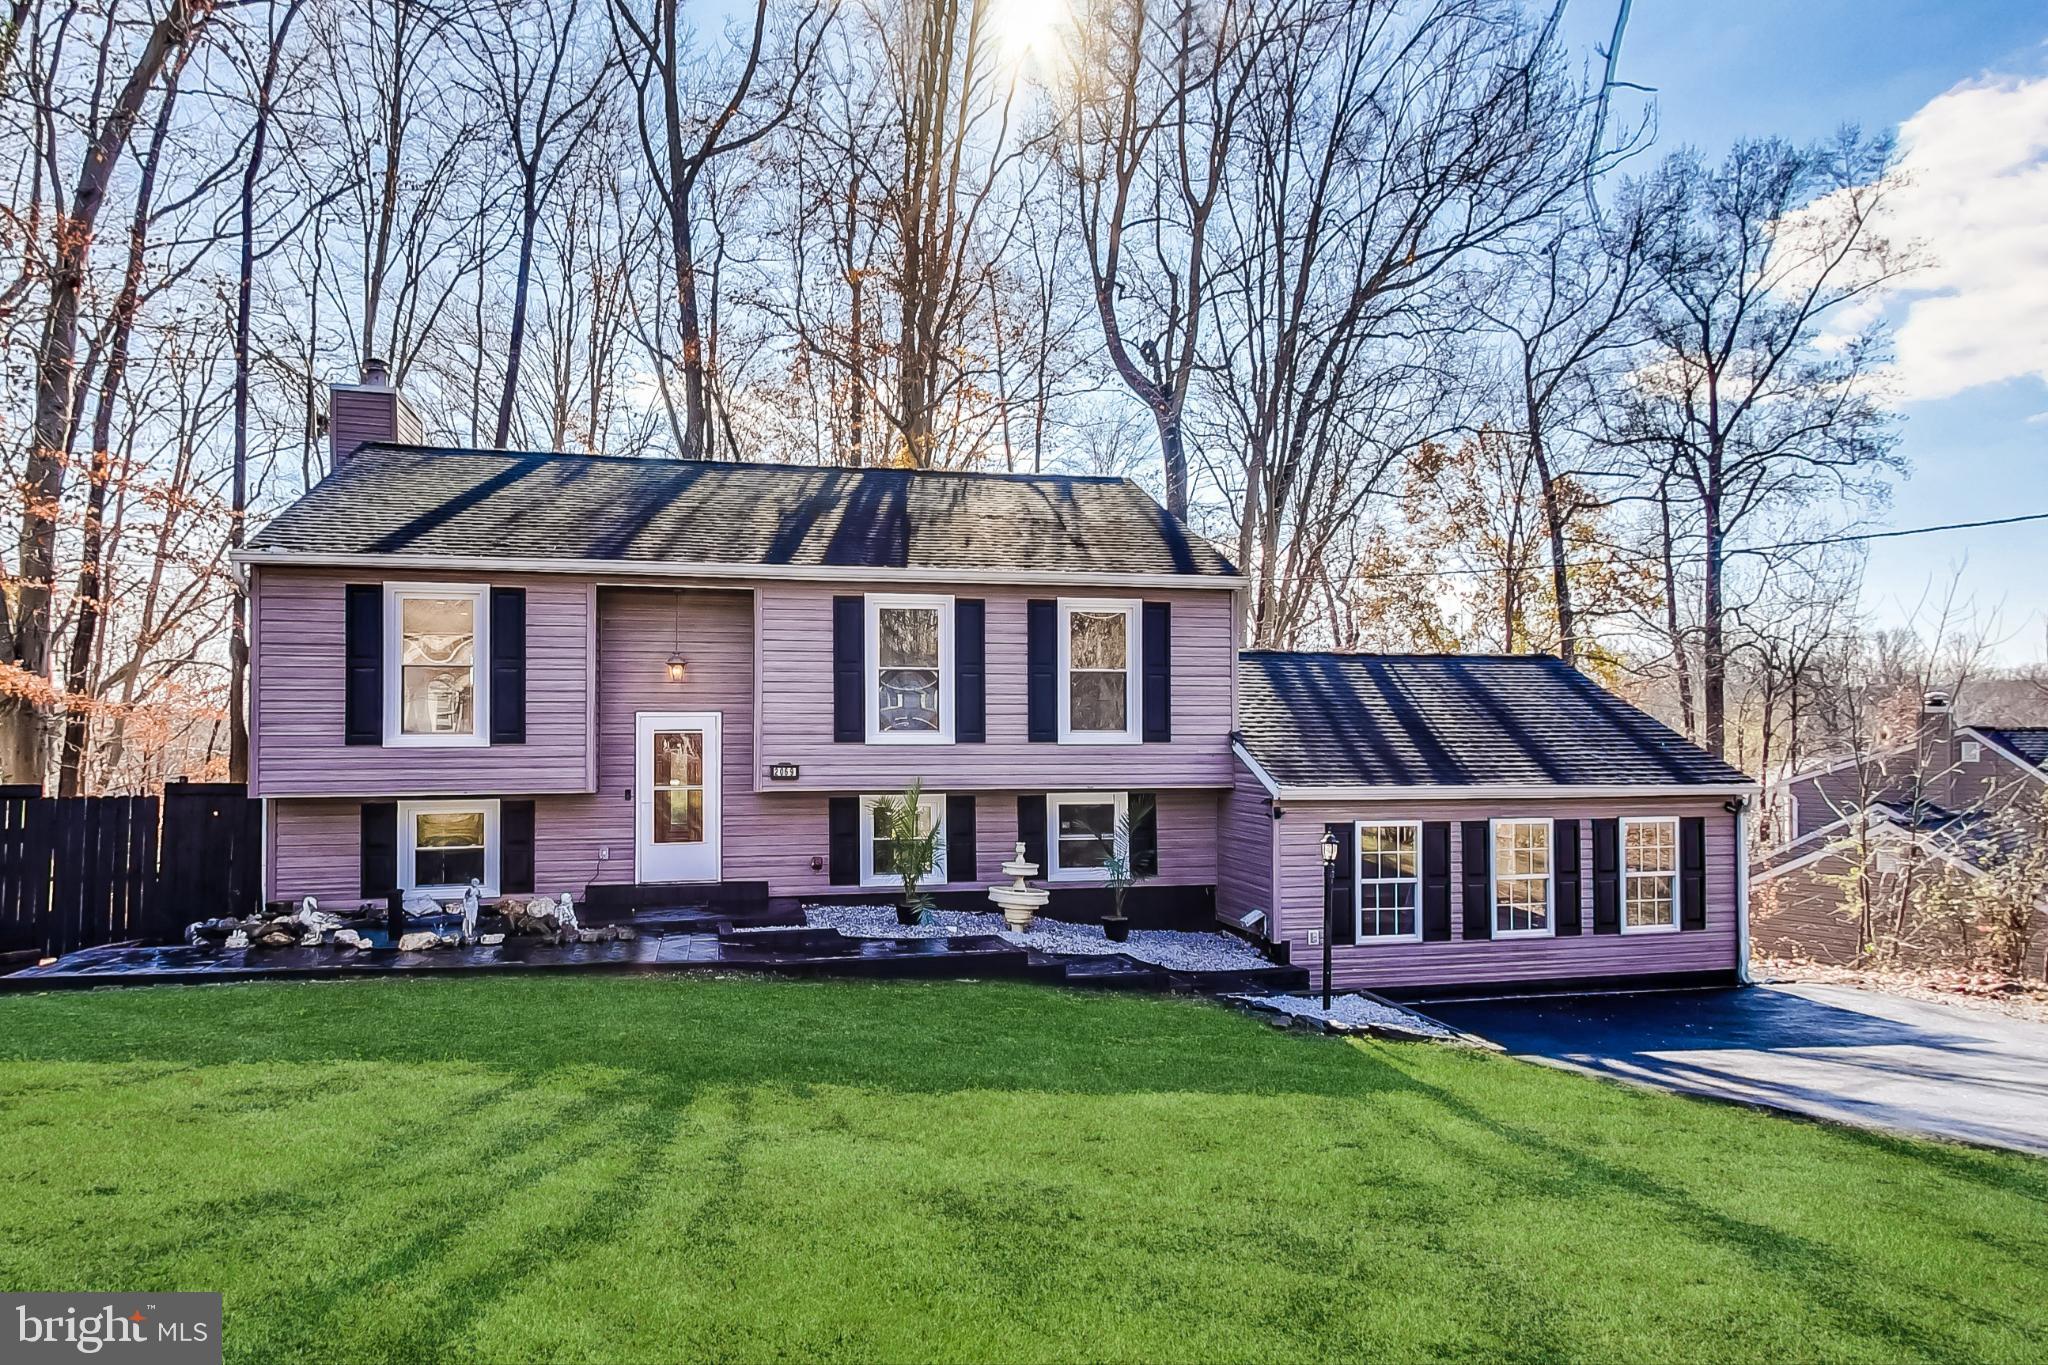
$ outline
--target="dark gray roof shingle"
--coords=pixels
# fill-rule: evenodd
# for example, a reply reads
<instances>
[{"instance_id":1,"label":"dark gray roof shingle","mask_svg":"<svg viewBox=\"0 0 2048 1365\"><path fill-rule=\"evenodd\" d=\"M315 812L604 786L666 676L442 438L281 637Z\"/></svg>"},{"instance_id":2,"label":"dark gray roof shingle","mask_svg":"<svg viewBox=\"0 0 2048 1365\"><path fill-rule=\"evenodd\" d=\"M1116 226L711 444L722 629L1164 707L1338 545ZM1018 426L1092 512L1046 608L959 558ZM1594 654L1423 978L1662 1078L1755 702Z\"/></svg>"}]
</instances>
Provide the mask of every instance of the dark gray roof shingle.
<instances>
[{"instance_id":1,"label":"dark gray roof shingle","mask_svg":"<svg viewBox=\"0 0 2048 1365\"><path fill-rule=\"evenodd\" d=\"M263 528L250 543L251 550L319 554L389 554L871 568L975 569L1214 576L1235 574L1230 563L1128 480L1096 477L1007 475L514 453L367 445Z\"/></svg>"},{"instance_id":2,"label":"dark gray roof shingle","mask_svg":"<svg viewBox=\"0 0 2048 1365\"><path fill-rule=\"evenodd\" d=\"M2048 767L2048 727L1974 727L1995 743L2037 768Z\"/></svg>"},{"instance_id":3,"label":"dark gray roof shingle","mask_svg":"<svg viewBox=\"0 0 2048 1365\"><path fill-rule=\"evenodd\" d=\"M1749 777L1548 656L1360 655L1251 651L1242 655L1240 717L1246 748L1282 786L1681 785L1746 783Z\"/></svg>"}]
</instances>

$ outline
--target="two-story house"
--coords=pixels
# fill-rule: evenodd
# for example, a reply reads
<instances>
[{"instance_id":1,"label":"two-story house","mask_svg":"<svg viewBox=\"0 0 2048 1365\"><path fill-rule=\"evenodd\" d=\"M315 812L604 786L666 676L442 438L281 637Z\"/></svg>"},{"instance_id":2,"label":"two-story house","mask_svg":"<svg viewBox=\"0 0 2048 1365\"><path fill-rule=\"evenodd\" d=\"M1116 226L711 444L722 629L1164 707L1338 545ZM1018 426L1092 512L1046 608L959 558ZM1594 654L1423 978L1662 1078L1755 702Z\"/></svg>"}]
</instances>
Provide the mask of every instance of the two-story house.
<instances>
[{"instance_id":1,"label":"two-story house","mask_svg":"<svg viewBox=\"0 0 2048 1365\"><path fill-rule=\"evenodd\" d=\"M1139 923L1205 926L1219 913L1314 963L1329 885L1340 982L1400 987L1439 982L1733 977L1742 956L1741 775L1552 660L1240 655L1245 579L1216 551L1124 479L698 462L426 448L407 402L375 372L332 393L332 474L265 526L238 557L252 595L252 786L266 804L268 895L381 902L394 888L454 896L474 878L492 893L636 890L642 898L806 902L886 897L895 881L873 834L873 803L917 783L940 840L940 901L977 908L1016 843L1042 868L1053 915L1090 920L1106 909L1103 861L1122 852L1144 878L1131 900Z\"/></svg>"}]
</instances>

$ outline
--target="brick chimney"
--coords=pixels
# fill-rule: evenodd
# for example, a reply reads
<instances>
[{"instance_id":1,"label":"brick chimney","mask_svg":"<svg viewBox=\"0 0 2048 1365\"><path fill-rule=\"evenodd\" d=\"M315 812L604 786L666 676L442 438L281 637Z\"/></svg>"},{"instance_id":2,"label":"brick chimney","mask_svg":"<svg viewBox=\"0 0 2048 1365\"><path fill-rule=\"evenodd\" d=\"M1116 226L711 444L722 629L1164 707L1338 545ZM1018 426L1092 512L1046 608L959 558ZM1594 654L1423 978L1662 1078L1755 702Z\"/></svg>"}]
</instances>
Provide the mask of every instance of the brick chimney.
<instances>
[{"instance_id":1,"label":"brick chimney","mask_svg":"<svg viewBox=\"0 0 2048 1365\"><path fill-rule=\"evenodd\" d=\"M388 365L380 358L365 359L358 384L331 384L328 423L331 469L339 469L361 445L372 443L420 444L424 439L424 426L416 410L392 385Z\"/></svg>"},{"instance_id":2,"label":"brick chimney","mask_svg":"<svg viewBox=\"0 0 2048 1365\"><path fill-rule=\"evenodd\" d=\"M1918 729L1919 769L1925 784L1925 794L1929 799L1948 804L1954 788L1954 738L1955 726L1951 694L1945 690L1929 690L1923 694Z\"/></svg>"}]
</instances>

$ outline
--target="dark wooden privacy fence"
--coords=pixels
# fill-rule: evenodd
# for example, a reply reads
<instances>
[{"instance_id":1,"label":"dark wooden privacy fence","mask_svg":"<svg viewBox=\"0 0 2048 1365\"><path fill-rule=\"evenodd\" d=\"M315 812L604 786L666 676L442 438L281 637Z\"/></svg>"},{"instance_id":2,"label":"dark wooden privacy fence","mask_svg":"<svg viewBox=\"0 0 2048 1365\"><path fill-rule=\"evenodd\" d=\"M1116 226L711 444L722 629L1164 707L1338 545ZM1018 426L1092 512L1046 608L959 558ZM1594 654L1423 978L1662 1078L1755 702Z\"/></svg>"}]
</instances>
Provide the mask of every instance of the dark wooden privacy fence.
<instances>
[{"instance_id":1,"label":"dark wooden privacy fence","mask_svg":"<svg viewBox=\"0 0 2048 1365\"><path fill-rule=\"evenodd\" d=\"M260 899L261 807L240 784L175 783L161 796L43 797L36 788L0 785L0 949L36 948L49 957L118 941L175 942L192 919L253 913Z\"/></svg>"}]
</instances>

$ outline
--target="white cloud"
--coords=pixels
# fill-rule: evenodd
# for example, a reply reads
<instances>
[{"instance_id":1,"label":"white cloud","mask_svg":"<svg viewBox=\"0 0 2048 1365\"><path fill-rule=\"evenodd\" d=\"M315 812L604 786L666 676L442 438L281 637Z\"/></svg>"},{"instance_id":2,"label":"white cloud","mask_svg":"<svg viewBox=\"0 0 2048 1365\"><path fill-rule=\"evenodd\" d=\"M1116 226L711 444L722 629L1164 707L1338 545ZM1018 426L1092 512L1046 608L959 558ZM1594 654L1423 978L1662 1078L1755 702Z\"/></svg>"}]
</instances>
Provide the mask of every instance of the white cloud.
<instances>
[{"instance_id":1,"label":"white cloud","mask_svg":"<svg viewBox=\"0 0 2048 1365\"><path fill-rule=\"evenodd\" d=\"M1956 86L1928 103L1900 127L1901 163L1909 181L1891 202L1888 227L1896 239L1922 241L1932 264L1909 280L1901 292L1895 379L1903 399L1935 400L1988 384L2032 375L2048 384L2048 78L1990 77Z\"/></svg>"}]
</instances>

